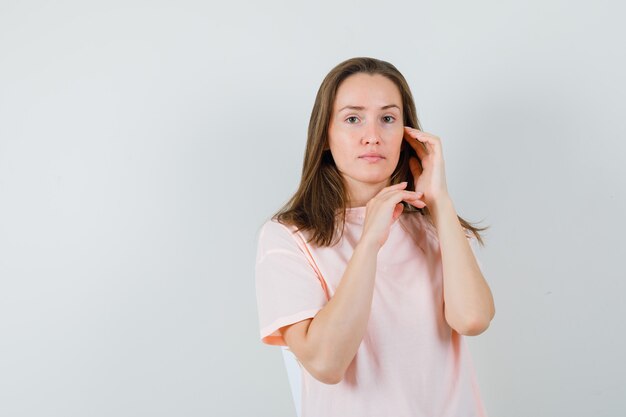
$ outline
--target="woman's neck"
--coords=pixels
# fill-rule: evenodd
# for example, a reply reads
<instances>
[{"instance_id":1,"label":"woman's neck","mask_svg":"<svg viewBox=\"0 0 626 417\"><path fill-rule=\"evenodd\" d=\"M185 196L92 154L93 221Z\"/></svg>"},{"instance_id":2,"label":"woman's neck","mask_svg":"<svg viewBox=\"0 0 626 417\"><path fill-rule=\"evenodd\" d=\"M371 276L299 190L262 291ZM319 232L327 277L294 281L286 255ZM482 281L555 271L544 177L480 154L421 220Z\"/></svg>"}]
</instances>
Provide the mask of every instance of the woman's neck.
<instances>
[{"instance_id":1,"label":"woman's neck","mask_svg":"<svg viewBox=\"0 0 626 417\"><path fill-rule=\"evenodd\" d=\"M353 181L346 180L346 185L348 197L348 201L346 203L347 207L360 207L364 206L384 188L389 185L390 179L387 180L379 183L364 183L351 180Z\"/></svg>"}]
</instances>

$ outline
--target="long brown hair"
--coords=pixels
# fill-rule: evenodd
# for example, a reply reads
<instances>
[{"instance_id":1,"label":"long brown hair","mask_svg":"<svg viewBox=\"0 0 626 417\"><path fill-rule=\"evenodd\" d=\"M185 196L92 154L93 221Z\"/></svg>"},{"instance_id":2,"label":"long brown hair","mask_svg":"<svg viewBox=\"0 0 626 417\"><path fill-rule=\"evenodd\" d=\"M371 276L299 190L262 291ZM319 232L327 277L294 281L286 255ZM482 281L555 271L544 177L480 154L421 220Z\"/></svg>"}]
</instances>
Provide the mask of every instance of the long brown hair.
<instances>
[{"instance_id":1,"label":"long brown hair","mask_svg":"<svg viewBox=\"0 0 626 417\"><path fill-rule=\"evenodd\" d=\"M356 73L379 74L394 82L400 92L402 99L404 125L422 130L417 117L415 104L408 84L402 74L391 63L368 57L355 57L347 60L339 64L330 71L324 79L318 91L309 122L307 141L300 184L295 194L273 217L282 223L296 226L299 230L312 232L309 241L319 246L332 246L341 236L344 228L347 195L345 186L328 147L328 129L338 88L345 79ZM391 185L404 181L408 182L407 189L414 189L413 176L409 167L409 160L412 155L419 159L414 150L403 141L398 163L391 177ZM483 246L483 241L479 232L489 227L477 228L457 215L461 225L472 233ZM403 213L416 212L425 215L429 222L433 223L428 208L419 209L405 203Z\"/></svg>"}]
</instances>

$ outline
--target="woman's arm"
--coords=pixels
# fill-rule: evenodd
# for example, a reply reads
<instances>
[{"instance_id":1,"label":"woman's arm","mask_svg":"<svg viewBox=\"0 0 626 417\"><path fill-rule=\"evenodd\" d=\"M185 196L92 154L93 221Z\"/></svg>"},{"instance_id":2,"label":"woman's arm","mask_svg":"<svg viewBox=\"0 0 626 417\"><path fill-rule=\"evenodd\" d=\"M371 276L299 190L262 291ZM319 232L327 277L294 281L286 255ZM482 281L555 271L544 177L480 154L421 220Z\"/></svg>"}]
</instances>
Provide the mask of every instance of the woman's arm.
<instances>
[{"instance_id":1,"label":"woman's arm","mask_svg":"<svg viewBox=\"0 0 626 417\"><path fill-rule=\"evenodd\" d=\"M357 245L334 295L314 318L283 328L283 338L295 355L312 376L324 383L333 384L340 382L354 357L365 333L370 314L375 278L378 248L366 241Z\"/></svg>"},{"instance_id":2,"label":"woman's arm","mask_svg":"<svg viewBox=\"0 0 626 417\"><path fill-rule=\"evenodd\" d=\"M484 332L488 327L495 314L494 302L490 289L481 272L463 229L459 222L451 198L440 198L429 207L437 232L440 246L443 268L444 311L446 320L450 326L460 334L472 336Z\"/></svg>"},{"instance_id":3,"label":"woman's arm","mask_svg":"<svg viewBox=\"0 0 626 417\"><path fill-rule=\"evenodd\" d=\"M443 268L445 318L450 326L460 334L475 335L482 333L488 326L495 313L495 309L492 295L473 254L457 215L447 189L442 147L440 137L406 126L404 138L416 152L418 158L412 157L408 162L415 181L415 189L422 192L436 228L440 245Z\"/></svg>"},{"instance_id":4,"label":"woman's arm","mask_svg":"<svg viewBox=\"0 0 626 417\"><path fill-rule=\"evenodd\" d=\"M324 383L335 384L341 381L348 367L354 358L366 330L370 315L375 279L378 252L387 240L390 227L401 215L403 207L400 201L406 201L423 208L423 202L419 201L421 193L404 190L408 183L404 182L392 186L386 187L367 203L363 231L334 295L314 318L284 327L283 338L292 351L312 376Z\"/></svg>"}]
</instances>

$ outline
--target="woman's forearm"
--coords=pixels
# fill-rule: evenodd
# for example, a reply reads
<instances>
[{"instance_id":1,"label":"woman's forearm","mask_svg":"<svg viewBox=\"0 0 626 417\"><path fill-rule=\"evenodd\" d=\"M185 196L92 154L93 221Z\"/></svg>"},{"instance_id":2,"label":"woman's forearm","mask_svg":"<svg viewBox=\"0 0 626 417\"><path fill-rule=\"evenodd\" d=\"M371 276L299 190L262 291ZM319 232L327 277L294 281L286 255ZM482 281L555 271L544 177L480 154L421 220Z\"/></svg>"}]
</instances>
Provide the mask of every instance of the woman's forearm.
<instances>
[{"instance_id":1,"label":"woman's forearm","mask_svg":"<svg viewBox=\"0 0 626 417\"><path fill-rule=\"evenodd\" d=\"M307 341L315 350L315 358L316 368L336 382L340 381L355 355L365 333L370 315L376 271L378 246L362 240L356 247L333 297L328 302L323 309L319 311L310 324L307 334Z\"/></svg>"},{"instance_id":2,"label":"woman's forearm","mask_svg":"<svg viewBox=\"0 0 626 417\"><path fill-rule=\"evenodd\" d=\"M451 199L448 197L440 199L429 207L437 232L441 251L443 274L444 311L446 320L451 327L461 334L468 335L476 335L481 333L487 328L495 313L495 307L491 291L481 272L463 229L459 221Z\"/></svg>"}]
</instances>

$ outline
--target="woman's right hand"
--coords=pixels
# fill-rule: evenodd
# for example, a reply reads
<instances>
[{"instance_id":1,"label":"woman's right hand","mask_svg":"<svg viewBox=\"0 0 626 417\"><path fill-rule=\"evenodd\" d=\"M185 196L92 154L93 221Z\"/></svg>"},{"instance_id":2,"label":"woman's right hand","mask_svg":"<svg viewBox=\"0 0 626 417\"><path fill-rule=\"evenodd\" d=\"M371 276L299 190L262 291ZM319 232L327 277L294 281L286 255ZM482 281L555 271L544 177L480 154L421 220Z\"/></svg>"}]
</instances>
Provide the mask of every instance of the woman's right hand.
<instances>
[{"instance_id":1,"label":"woman's right hand","mask_svg":"<svg viewBox=\"0 0 626 417\"><path fill-rule=\"evenodd\" d=\"M366 211L364 223L364 227L360 242L375 244L377 249L381 248L387 240L391 226L399 218L403 210L402 200L416 207L421 208L425 207L425 203L421 199L424 193L406 190L407 182L401 182L401 183L390 186L384 188L366 204Z\"/></svg>"}]
</instances>

